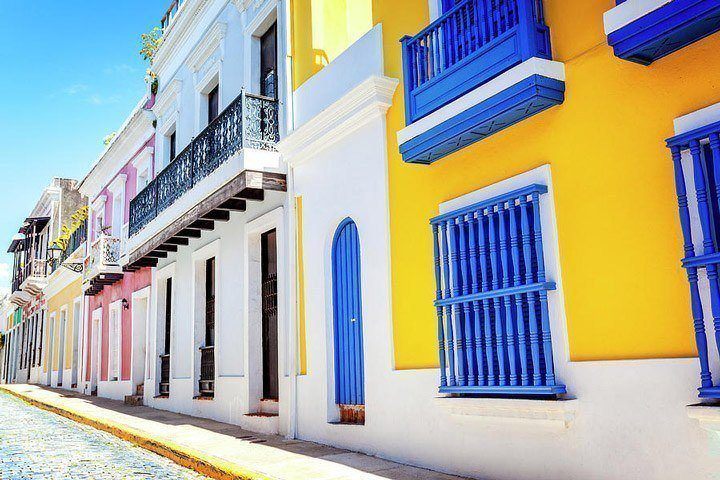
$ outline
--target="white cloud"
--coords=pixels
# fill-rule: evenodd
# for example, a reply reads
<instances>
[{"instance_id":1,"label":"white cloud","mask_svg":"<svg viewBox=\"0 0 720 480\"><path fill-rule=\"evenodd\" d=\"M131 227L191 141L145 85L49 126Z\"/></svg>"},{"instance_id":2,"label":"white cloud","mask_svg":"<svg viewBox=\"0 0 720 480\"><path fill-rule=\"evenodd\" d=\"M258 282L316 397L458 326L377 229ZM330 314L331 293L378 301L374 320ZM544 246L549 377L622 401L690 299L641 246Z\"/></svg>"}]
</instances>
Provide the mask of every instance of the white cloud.
<instances>
[{"instance_id":1,"label":"white cloud","mask_svg":"<svg viewBox=\"0 0 720 480\"><path fill-rule=\"evenodd\" d=\"M107 75L122 74L131 74L136 72L137 70L133 67L129 65L125 64L114 65L103 69L103 73Z\"/></svg>"},{"instance_id":2,"label":"white cloud","mask_svg":"<svg viewBox=\"0 0 720 480\"><path fill-rule=\"evenodd\" d=\"M87 97L87 102L93 105L100 106L104 105L117 103L120 99L118 95L112 95L106 96L99 94L93 94Z\"/></svg>"}]
</instances>

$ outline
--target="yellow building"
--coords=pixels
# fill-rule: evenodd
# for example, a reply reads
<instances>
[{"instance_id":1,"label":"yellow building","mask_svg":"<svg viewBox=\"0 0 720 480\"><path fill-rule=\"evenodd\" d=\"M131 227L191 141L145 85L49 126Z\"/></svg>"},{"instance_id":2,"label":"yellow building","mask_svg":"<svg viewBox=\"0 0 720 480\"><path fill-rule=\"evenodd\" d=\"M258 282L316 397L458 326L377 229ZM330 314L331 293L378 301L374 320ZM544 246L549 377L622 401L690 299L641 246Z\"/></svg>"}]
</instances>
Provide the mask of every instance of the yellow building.
<instances>
[{"instance_id":1,"label":"yellow building","mask_svg":"<svg viewBox=\"0 0 720 480\"><path fill-rule=\"evenodd\" d=\"M681 257L718 252L715 228L718 206L713 161L720 172L719 89L713 73L720 65L713 53L720 43L717 2L563 1L379 1L293 0L294 130L279 146L291 168L301 213L300 337L299 436L482 478L631 478L643 465L643 478L707 478L718 460L707 452L704 428L720 411L684 408L702 398L720 397L708 374L720 372L712 325L711 298L720 304L720 292L713 278L715 257L702 257L682 270ZM331 423L343 417L348 404L365 410L366 426L339 437ZM678 217L677 178L681 220L693 238L684 237ZM667 437L684 446L681 453L667 447ZM616 458L614 442L621 442L626 453ZM302 408L303 403L329 405L321 409ZM545 433L549 424L561 433ZM346 234L346 221L357 231Z\"/></svg>"}]
</instances>

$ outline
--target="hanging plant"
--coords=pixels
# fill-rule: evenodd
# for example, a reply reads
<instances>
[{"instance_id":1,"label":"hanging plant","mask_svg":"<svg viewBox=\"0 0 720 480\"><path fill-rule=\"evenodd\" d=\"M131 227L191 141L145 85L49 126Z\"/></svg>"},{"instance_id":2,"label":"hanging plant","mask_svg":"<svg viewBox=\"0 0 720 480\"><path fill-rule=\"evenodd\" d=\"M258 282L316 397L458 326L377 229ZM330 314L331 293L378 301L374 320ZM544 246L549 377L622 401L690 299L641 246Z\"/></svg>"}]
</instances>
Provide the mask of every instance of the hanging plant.
<instances>
[{"instance_id":1,"label":"hanging plant","mask_svg":"<svg viewBox=\"0 0 720 480\"><path fill-rule=\"evenodd\" d=\"M63 251L67 249L71 237L74 232L84 224L88 217L88 212L89 210L87 206L83 206L77 210L74 214L71 215L69 223L61 227L61 234L55 239L50 244L60 247Z\"/></svg>"}]
</instances>

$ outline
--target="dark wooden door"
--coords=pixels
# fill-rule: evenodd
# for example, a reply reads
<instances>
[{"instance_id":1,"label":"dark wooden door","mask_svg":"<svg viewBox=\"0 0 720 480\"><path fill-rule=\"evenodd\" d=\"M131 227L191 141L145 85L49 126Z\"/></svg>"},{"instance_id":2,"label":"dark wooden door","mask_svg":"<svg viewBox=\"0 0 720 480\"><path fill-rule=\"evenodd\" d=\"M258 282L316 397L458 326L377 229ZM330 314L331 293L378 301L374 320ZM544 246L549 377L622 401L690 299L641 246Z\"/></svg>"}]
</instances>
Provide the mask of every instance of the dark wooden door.
<instances>
[{"instance_id":1,"label":"dark wooden door","mask_svg":"<svg viewBox=\"0 0 720 480\"><path fill-rule=\"evenodd\" d=\"M276 230L265 232L261 237L262 323L263 379L263 399L278 399L278 338L277 301L277 255Z\"/></svg>"},{"instance_id":2,"label":"dark wooden door","mask_svg":"<svg viewBox=\"0 0 720 480\"><path fill-rule=\"evenodd\" d=\"M261 84L261 95L273 98L277 98L277 66L278 62L277 53L277 25L273 24L261 38L261 56L260 60Z\"/></svg>"}]
</instances>

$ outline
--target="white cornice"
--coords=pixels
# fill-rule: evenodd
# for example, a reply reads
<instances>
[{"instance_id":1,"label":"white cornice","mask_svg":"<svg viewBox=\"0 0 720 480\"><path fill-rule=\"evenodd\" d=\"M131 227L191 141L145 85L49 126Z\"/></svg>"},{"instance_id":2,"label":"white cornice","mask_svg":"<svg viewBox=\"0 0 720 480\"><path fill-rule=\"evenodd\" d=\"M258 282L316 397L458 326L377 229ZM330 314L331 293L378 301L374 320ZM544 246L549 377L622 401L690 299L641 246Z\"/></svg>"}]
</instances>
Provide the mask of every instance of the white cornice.
<instances>
[{"instance_id":1,"label":"white cornice","mask_svg":"<svg viewBox=\"0 0 720 480\"><path fill-rule=\"evenodd\" d=\"M165 31L162 45L157 51L153 60L153 69L157 72L162 71L164 63L175 55L177 51L190 34L191 28L195 18L201 13L204 7L210 3L210 0L186 0L178 11L176 15L175 19Z\"/></svg>"},{"instance_id":2,"label":"white cornice","mask_svg":"<svg viewBox=\"0 0 720 480\"><path fill-rule=\"evenodd\" d=\"M393 96L399 82L395 79L387 77L371 76L341 98L286 137L277 146L284 159L292 166L296 166L311 158L320 151L348 136L374 118L385 115L392 103Z\"/></svg>"},{"instance_id":3,"label":"white cornice","mask_svg":"<svg viewBox=\"0 0 720 480\"><path fill-rule=\"evenodd\" d=\"M221 62L224 55L224 40L227 30L227 24L223 22L216 22L213 25L196 46L187 58L187 64L192 73L198 72L212 54L219 48Z\"/></svg>"},{"instance_id":4,"label":"white cornice","mask_svg":"<svg viewBox=\"0 0 720 480\"><path fill-rule=\"evenodd\" d=\"M84 179L80 183L78 189L82 195L92 198L111 180L153 134L153 128L147 116L142 112L147 99L144 98L135 108L108 147L100 156Z\"/></svg>"}]
</instances>

